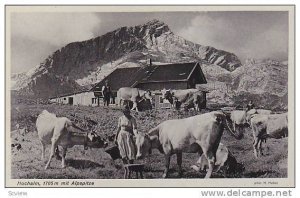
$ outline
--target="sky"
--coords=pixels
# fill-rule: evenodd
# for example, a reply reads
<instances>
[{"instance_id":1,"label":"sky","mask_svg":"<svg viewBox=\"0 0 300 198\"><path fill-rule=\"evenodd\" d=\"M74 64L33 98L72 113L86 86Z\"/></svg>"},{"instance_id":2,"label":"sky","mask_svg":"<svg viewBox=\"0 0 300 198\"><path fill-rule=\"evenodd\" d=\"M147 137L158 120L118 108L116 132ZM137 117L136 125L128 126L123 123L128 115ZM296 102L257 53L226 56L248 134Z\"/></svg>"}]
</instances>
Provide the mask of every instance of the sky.
<instances>
[{"instance_id":1,"label":"sky","mask_svg":"<svg viewBox=\"0 0 300 198\"><path fill-rule=\"evenodd\" d=\"M288 56L288 12L265 11L255 12L251 11L239 12L226 11L228 12L187 12L133 13L26 13L12 13L11 18L11 51L12 73L20 73L26 71L42 62L55 51L61 48L71 42L87 40L99 36L123 26L133 26L143 24L153 19L157 19L166 23L174 33L190 41L203 45L210 46L236 54L242 62L249 58L261 59L268 58L279 60L287 60Z\"/></svg>"}]
</instances>

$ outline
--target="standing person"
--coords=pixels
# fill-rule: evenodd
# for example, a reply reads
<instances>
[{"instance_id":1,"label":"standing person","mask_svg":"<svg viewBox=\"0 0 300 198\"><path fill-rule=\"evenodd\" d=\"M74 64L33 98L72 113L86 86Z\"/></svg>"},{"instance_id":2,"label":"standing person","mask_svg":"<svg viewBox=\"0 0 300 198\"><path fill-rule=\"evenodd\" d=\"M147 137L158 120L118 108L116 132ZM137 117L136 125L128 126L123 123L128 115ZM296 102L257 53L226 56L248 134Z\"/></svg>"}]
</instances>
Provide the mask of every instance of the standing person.
<instances>
[{"instance_id":1,"label":"standing person","mask_svg":"<svg viewBox=\"0 0 300 198\"><path fill-rule=\"evenodd\" d=\"M118 123L117 134L116 132L115 141L117 142L120 153L121 156L124 164L133 164L134 159L136 154L135 143L132 137L137 135L137 127L136 120L130 113L130 108L127 104L123 109L123 113L124 115L119 118Z\"/></svg>"},{"instance_id":2,"label":"standing person","mask_svg":"<svg viewBox=\"0 0 300 198\"><path fill-rule=\"evenodd\" d=\"M115 93L112 93L111 96L111 100L112 98L111 104L115 104Z\"/></svg>"},{"instance_id":3,"label":"standing person","mask_svg":"<svg viewBox=\"0 0 300 198\"><path fill-rule=\"evenodd\" d=\"M111 93L111 89L107 80L106 79L105 84L102 88L102 92L103 96L104 106L109 106L110 102Z\"/></svg>"},{"instance_id":4,"label":"standing person","mask_svg":"<svg viewBox=\"0 0 300 198\"><path fill-rule=\"evenodd\" d=\"M252 108L253 110L255 106L254 105L251 99L249 102L249 104L248 102L246 109L247 107L247 111L251 110Z\"/></svg>"},{"instance_id":5,"label":"standing person","mask_svg":"<svg viewBox=\"0 0 300 198\"><path fill-rule=\"evenodd\" d=\"M180 110L181 102L177 99L179 98L175 98L175 103L174 101L175 107L176 110Z\"/></svg>"}]
</instances>

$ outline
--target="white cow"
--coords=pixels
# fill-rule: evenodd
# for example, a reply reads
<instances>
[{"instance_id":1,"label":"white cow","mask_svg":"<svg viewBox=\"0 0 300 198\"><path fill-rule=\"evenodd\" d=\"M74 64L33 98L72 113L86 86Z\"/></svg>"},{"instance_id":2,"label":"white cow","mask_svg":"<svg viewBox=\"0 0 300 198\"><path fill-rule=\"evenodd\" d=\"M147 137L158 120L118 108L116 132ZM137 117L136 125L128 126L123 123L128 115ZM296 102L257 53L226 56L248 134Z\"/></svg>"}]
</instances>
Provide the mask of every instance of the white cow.
<instances>
[{"instance_id":1,"label":"white cow","mask_svg":"<svg viewBox=\"0 0 300 198\"><path fill-rule=\"evenodd\" d=\"M118 103L121 108L122 102L123 101L131 101L133 102L133 106L131 110L132 110L136 109L134 110L138 111L137 104L141 101L145 99L149 99L151 104L152 104L152 100L151 93L150 91L146 91L136 88L127 87L123 87L119 89L117 93L117 97L119 101Z\"/></svg>"},{"instance_id":2,"label":"white cow","mask_svg":"<svg viewBox=\"0 0 300 198\"><path fill-rule=\"evenodd\" d=\"M173 106L175 105L175 101L177 101L181 104L184 104L185 108L194 107L196 111L199 111L200 109L201 104L200 104L203 99L203 97L202 93L200 93L198 89L189 89L177 90L163 89L162 91L161 89L162 97L163 99L167 99Z\"/></svg>"},{"instance_id":3,"label":"white cow","mask_svg":"<svg viewBox=\"0 0 300 198\"><path fill-rule=\"evenodd\" d=\"M209 163L209 169L205 177L210 178L213 170L216 158L215 157L224 128L226 120L226 116L221 112L214 111L214 112L207 113L183 119L168 120L163 122L156 127L152 129L146 134L139 133L136 138L137 154L137 159L142 158L154 148L159 149L165 156L166 162L163 176L165 179L168 175L170 160L171 155L176 154L177 156L177 162L179 169L179 175L182 176L182 170L181 166L182 162L182 152L189 152L190 146L192 143L196 143L200 146L199 153L204 154ZM236 138L241 139L240 134L237 135L233 133Z\"/></svg>"},{"instance_id":4,"label":"white cow","mask_svg":"<svg viewBox=\"0 0 300 198\"><path fill-rule=\"evenodd\" d=\"M56 149L58 145L62 146L63 150L62 157L62 167L65 168L65 157L67 149L76 145L83 145L86 147L100 148L108 146L106 142L94 132L87 132L77 126L73 123L66 117L56 117L56 115L48 112L44 109L37 119L36 124L38 135L42 145L42 160L44 160L45 153L45 149L47 144L51 144L51 152L47 163L45 169L49 167L51 160L53 157Z\"/></svg>"},{"instance_id":5,"label":"white cow","mask_svg":"<svg viewBox=\"0 0 300 198\"><path fill-rule=\"evenodd\" d=\"M255 158L256 157L258 159L259 155L263 155L262 150L262 142L266 140L266 138L275 138L277 139L288 136L288 113L284 113L282 114L278 114L266 115L260 114L254 115L251 119L251 124L253 135L254 141L253 145Z\"/></svg>"},{"instance_id":6,"label":"white cow","mask_svg":"<svg viewBox=\"0 0 300 198\"><path fill-rule=\"evenodd\" d=\"M230 118L233 124L233 129L235 132L237 127L242 128L246 126L250 126L250 122L251 116L253 116L255 114L262 114L267 115L271 114L271 110L257 109L252 109L248 111L242 110L235 110L231 111L230 116Z\"/></svg>"},{"instance_id":7,"label":"white cow","mask_svg":"<svg viewBox=\"0 0 300 198\"><path fill-rule=\"evenodd\" d=\"M266 115L270 115L272 113L271 110L259 109L252 109L246 112L246 122L249 123L250 123L250 120L252 116L257 114Z\"/></svg>"}]
</instances>

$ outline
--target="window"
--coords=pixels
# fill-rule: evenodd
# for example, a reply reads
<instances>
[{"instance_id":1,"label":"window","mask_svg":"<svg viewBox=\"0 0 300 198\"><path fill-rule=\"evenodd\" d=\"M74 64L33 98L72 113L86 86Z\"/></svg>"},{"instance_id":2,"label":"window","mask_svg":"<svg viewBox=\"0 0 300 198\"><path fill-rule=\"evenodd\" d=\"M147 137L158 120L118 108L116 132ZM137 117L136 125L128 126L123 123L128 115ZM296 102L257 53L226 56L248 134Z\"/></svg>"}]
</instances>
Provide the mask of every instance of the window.
<instances>
[{"instance_id":1,"label":"window","mask_svg":"<svg viewBox=\"0 0 300 198\"><path fill-rule=\"evenodd\" d=\"M92 104L97 104L97 98L92 98Z\"/></svg>"}]
</instances>

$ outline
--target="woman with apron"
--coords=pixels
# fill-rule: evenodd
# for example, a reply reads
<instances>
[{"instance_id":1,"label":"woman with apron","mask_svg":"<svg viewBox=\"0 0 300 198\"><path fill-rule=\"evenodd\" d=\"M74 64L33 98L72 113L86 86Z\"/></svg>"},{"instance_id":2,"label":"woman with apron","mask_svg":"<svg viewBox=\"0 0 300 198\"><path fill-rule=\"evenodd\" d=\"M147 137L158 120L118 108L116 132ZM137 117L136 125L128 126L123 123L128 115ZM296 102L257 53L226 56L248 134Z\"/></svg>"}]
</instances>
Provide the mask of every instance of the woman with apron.
<instances>
[{"instance_id":1,"label":"woman with apron","mask_svg":"<svg viewBox=\"0 0 300 198\"><path fill-rule=\"evenodd\" d=\"M121 156L124 164L133 164L136 154L135 144L133 138L133 136L137 135L137 127L136 120L130 113L130 107L126 105L123 110L124 115L119 118L118 123L117 133L115 137L115 141L117 142L120 153Z\"/></svg>"}]
</instances>

